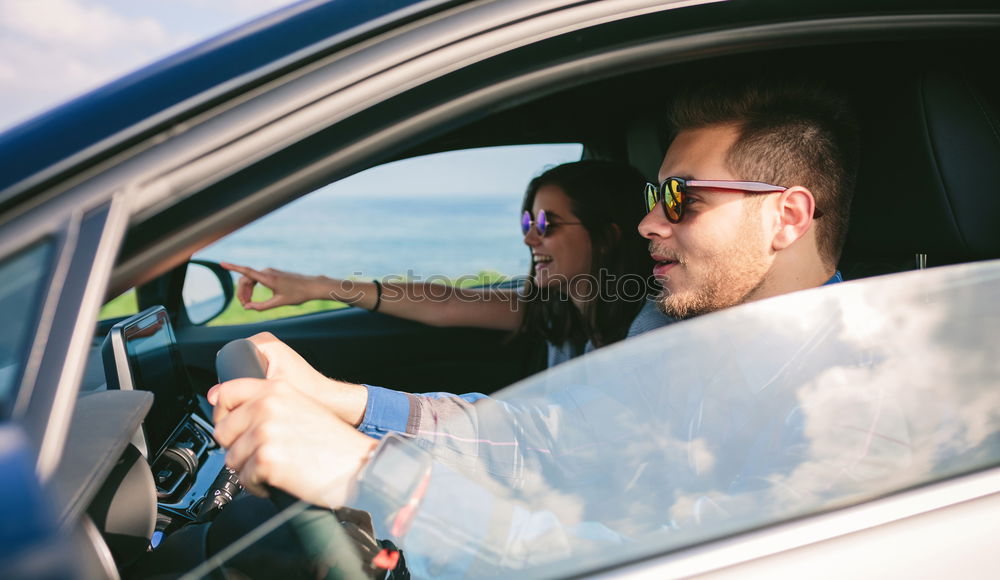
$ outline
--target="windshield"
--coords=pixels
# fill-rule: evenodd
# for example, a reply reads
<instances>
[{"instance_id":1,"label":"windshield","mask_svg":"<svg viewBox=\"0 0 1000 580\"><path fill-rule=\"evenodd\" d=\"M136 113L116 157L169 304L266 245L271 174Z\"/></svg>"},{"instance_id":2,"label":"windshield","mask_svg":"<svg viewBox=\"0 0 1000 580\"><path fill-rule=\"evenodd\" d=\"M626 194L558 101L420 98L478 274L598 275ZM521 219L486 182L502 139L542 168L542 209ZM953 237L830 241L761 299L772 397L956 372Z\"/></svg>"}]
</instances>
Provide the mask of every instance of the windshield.
<instances>
[{"instance_id":1,"label":"windshield","mask_svg":"<svg viewBox=\"0 0 1000 580\"><path fill-rule=\"evenodd\" d=\"M401 545L407 566L414 577L516 575L520 577L568 575L698 544L706 540L852 504L1000 463L997 432L1000 425L1000 365L994 332L1000 325L1000 261L929 270L834 285L755 303L684 322L600 350L515 385L446 421L426 421L414 443L435 459L423 503ZM359 505L373 513L378 538L389 532L380 526L393 515L378 505Z\"/></svg>"},{"instance_id":2,"label":"windshield","mask_svg":"<svg viewBox=\"0 0 1000 580\"><path fill-rule=\"evenodd\" d=\"M24 361L35 327L37 312L48 273L47 265L51 257L51 243L47 240L36 244L0 262L0 328L4 329L0 339L0 416L6 417L12 410L17 393L17 387L24 369Z\"/></svg>"}]
</instances>

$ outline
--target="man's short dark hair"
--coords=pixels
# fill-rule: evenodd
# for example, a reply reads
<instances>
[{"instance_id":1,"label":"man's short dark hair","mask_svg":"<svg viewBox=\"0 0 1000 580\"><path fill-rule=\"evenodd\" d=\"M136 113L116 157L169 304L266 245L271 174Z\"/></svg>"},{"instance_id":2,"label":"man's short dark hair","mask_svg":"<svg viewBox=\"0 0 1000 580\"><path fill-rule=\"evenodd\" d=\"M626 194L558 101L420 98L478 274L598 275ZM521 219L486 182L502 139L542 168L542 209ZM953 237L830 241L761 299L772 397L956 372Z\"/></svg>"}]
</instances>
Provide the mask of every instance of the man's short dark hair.
<instances>
[{"instance_id":1,"label":"man's short dark hair","mask_svg":"<svg viewBox=\"0 0 1000 580\"><path fill-rule=\"evenodd\" d=\"M816 220L817 245L822 259L836 266L846 239L851 202L856 182L859 142L857 122L845 99L832 90L806 81L754 81L750 82L701 85L675 98L668 120L675 132L715 125L732 124L739 126L740 136L728 153L727 164L734 174L745 180L760 181L788 187L797 185L807 187L813 194L822 217Z\"/></svg>"}]
</instances>

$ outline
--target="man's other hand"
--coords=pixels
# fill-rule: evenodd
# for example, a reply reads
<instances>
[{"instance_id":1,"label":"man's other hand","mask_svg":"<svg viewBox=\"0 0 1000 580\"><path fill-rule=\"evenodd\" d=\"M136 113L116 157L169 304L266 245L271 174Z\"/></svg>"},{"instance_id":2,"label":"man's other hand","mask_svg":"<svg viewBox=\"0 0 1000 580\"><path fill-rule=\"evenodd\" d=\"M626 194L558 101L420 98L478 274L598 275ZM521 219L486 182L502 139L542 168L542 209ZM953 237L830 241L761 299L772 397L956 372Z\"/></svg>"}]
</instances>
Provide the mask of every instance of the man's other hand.
<instances>
[{"instance_id":1,"label":"man's other hand","mask_svg":"<svg viewBox=\"0 0 1000 580\"><path fill-rule=\"evenodd\" d=\"M355 479L377 442L357 430L283 378L270 378L271 370L267 379L236 379L213 387L209 394L209 402L215 406L215 439L227 449L226 463L240 473L241 482L254 495L267 496L266 485L276 487L310 503L331 508L342 506L350 499Z\"/></svg>"}]
</instances>

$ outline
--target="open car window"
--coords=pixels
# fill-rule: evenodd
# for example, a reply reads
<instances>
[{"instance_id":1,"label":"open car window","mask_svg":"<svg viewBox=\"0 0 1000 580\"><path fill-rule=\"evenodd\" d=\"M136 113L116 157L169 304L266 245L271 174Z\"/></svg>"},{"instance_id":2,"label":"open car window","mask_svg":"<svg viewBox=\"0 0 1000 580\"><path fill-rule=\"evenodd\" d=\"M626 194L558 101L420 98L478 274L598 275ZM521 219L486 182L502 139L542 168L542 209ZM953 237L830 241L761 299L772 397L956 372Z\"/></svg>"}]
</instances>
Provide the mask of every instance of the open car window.
<instances>
[{"instance_id":1,"label":"open car window","mask_svg":"<svg viewBox=\"0 0 1000 580\"><path fill-rule=\"evenodd\" d=\"M1000 262L989 262L895 275L813 289L707 315L605 348L512 386L451 419L425 418L411 443L434 456L431 479L420 510L401 544L408 568L417 576L517 574L544 577L569 575L688 547L721 537L859 503L1000 464L1000 359L983 349L1000 323ZM386 537L397 511L363 503L358 506L372 511L378 537Z\"/></svg>"},{"instance_id":2,"label":"open car window","mask_svg":"<svg viewBox=\"0 0 1000 580\"><path fill-rule=\"evenodd\" d=\"M470 286L488 284L525 274L530 265L517 224L524 190L529 180L547 168L582 158L583 145L570 143L501 146L445 152L406 159L378 166L330 184L256 221L196 254L197 259L230 262L260 269L271 268L311 275L321 274L339 278L426 281ZM299 306L287 306L264 312L246 311L235 301L208 325L230 325L291 316L345 306L339 302L315 300ZM271 293L259 285L253 298L264 301Z\"/></svg>"}]
</instances>

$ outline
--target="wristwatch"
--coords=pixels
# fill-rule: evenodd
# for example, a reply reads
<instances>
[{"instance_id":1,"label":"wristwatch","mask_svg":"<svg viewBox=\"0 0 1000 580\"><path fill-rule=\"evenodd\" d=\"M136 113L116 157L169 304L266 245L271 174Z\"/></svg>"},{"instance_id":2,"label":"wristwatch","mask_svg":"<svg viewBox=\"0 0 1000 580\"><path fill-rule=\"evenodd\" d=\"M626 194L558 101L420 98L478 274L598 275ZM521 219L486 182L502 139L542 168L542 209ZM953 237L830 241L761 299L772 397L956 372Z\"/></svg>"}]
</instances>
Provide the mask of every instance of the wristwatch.
<instances>
[{"instance_id":1,"label":"wristwatch","mask_svg":"<svg viewBox=\"0 0 1000 580\"><path fill-rule=\"evenodd\" d=\"M396 433L390 433L382 438L358 476L356 483L358 504L373 505L386 530L396 541L404 536L418 510L427 488L431 476L432 459L429 453L419 447L414 441Z\"/></svg>"}]
</instances>

